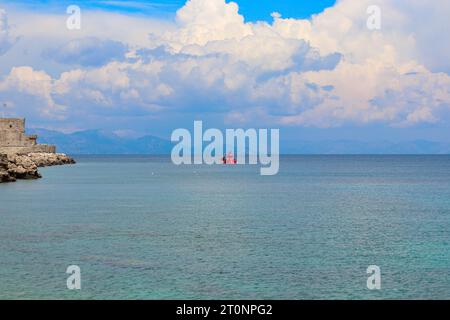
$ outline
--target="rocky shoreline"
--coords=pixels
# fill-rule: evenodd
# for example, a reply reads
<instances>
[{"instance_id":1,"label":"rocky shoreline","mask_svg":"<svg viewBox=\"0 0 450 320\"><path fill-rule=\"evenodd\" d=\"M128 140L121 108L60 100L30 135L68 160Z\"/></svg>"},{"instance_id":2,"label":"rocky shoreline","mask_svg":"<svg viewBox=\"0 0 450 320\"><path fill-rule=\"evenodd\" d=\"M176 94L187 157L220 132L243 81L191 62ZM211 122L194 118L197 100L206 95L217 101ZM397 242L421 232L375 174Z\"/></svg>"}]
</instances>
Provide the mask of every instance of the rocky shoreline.
<instances>
[{"instance_id":1,"label":"rocky shoreline","mask_svg":"<svg viewBox=\"0 0 450 320\"><path fill-rule=\"evenodd\" d=\"M38 167L54 166L57 165L74 164L75 160L65 154L51 153L31 153L27 154L0 154L0 183L7 182L13 182L19 179L37 179L42 177L38 171Z\"/></svg>"}]
</instances>

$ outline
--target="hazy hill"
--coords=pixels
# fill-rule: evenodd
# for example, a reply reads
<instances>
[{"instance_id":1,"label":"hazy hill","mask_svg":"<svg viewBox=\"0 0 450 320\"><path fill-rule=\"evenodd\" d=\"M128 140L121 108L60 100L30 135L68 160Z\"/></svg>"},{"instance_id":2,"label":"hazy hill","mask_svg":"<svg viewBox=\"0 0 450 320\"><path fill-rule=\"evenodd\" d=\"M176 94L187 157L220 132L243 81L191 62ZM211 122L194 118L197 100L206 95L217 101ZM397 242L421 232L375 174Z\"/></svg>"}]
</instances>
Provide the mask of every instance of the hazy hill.
<instances>
[{"instance_id":1,"label":"hazy hill","mask_svg":"<svg viewBox=\"0 0 450 320\"><path fill-rule=\"evenodd\" d=\"M166 154L170 153L172 146L171 142L154 136L147 136L135 139L120 137L111 133L107 133L97 130L82 131L69 134L65 134L60 132L41 129L28 130L38 136L38 141L41 143L56 144L58 152L73 154Z\"/></svg>"}]
</instances>

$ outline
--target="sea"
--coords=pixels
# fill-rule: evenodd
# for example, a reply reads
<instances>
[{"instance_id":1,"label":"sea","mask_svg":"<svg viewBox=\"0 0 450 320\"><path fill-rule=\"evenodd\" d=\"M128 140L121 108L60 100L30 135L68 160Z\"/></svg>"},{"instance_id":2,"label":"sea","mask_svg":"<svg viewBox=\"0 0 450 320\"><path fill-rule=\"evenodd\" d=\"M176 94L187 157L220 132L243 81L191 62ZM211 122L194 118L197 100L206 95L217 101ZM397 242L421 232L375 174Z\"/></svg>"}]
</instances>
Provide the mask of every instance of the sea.
<instances>
[{"instance_id":1,"label":"sea","mask_svg":"<svg viewBox=\"0 0 450 320\"><path fill-rule=\"evenodd\" d=\"M166 156L74 156L78 164L39 169L44 178L0 185L0 299L299 299L450 299L450 156L379 156L363 155L331 156L281 156L279 173L274 176L261 176L257 165L175 165ZM80 290L70 290L68 266L79 266ZM373 280L370 265L379 267L379 290L367 285Z\"/></svg>"}]
</instances>

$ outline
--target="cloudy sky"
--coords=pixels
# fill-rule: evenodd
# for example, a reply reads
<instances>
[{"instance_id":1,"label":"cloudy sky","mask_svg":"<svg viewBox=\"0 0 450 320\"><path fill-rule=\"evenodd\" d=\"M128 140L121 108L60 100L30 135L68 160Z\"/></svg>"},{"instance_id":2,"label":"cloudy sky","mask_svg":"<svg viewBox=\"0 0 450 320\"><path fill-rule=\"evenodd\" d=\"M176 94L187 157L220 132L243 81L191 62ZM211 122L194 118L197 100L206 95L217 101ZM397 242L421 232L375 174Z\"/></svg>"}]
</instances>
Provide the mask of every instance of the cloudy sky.
<instances>
[{"instance_id":1,"label":"cloudy sky","mask_svg":"<svg viewBox=\"0 0 450 320\"><path fill-rule=\"evenodd\" d=\"M234 2L222 0L202 0L104 1L0 1L0 106L2 115L26 117L30 126L70 132L87 129L102 129L129 136L150 134L167 137L174 128L191 127L193 120L203 120L206 127L233 128L242 127L281 128L281 140L345 139L398 141L422 139L450 142L450 42L448 38L450 1L446 0L356 0L320 1L316 0L268 1L238 0ZM66 7L76 3L81 9L81 30L68 30ZM367 21L372 16L366 11L373 4L381 9L381 30L368 29Z\"/></svg>"}]
</instances>

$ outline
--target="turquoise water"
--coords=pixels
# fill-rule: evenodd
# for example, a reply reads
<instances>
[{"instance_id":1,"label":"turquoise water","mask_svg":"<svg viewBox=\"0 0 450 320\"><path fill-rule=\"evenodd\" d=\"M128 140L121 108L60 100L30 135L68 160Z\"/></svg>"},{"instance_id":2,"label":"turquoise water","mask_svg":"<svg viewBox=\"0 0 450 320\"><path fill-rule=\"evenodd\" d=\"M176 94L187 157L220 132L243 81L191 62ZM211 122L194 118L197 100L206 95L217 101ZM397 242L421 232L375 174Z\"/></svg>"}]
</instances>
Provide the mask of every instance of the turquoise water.
<instances>
[{"instance_id":1,"label":"turquoise water","mask_svg":"<svg viewBox=\"0 0 450 320\"><path fill-rule=\"evenodd\" d=\"M0 298L7 299L198 299L389 299L450 299L450 156L303 156L282 158L278 176L260 176L258 166L174 166L167 157L112 157L77 157L78 165L40 169L44 179L0 185ZM65 268L74 264L81 267L82 287L80 291L67 290ZM370 264L381 267L381 290L368 291L366 269Z\"/></svg>"}]
</instances>

